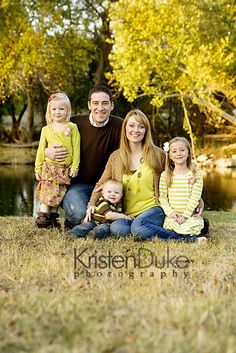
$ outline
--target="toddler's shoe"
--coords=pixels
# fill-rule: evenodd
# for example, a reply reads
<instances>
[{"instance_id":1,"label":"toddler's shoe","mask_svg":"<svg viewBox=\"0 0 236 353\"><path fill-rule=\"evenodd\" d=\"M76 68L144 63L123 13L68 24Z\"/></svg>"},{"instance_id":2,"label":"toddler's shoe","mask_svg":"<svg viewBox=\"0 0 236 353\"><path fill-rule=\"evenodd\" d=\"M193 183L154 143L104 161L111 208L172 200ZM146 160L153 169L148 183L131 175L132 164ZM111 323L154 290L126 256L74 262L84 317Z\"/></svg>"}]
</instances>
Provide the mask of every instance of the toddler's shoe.
<instances>
[{"instance_id":1,"label":"toddler's shoe","mask_svg":"<svg viewBox=\"0 0 236 353\"><path fill-rule=\"evenodd\" d=\"M51 214L50 212L50 217L51 225L53 228L57 228L60 229L61 227L61 225L59 221L58 222L59 215L60 214L56 212L52 212Z\"/></svg>"},{"instance_id":2,"label":"toddler's shoe","mask_svg":"<svg viewBox=\"0 0 236 353\"><path fill-rule=\"evenodd\" d=\"M37 219L36 217L35 225L39 228L50 228L52 225L51 221L50 214L42 212L39 212L38 215Z\"/></svg>"},{"instance_id":3,"label":"toddler's shoe","mask_svg":"<svg viewBox=\"0 0 236 353\"><path fill-rule=\"evenodd\" d=\"M87 235L88 240L89 239L91 239L95 240L96 238L96 232L94 230L90 230Z\"/></svg>"}]
</instances>

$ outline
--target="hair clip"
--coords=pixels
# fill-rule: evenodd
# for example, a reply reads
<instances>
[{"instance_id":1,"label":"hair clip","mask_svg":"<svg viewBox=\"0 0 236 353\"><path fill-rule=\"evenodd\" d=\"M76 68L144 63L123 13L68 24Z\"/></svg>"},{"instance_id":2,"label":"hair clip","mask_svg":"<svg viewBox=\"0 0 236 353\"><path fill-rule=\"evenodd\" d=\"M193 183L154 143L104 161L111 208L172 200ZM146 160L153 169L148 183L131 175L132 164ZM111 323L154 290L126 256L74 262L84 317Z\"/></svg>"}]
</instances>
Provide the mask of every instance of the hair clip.
<instances>
[{"instance_id":1,"label":"hair clip","mask_svg":"<svg viewBox=\"0 0 236 353\"><path fill-rule=\"evenodd\" d=\"M48 102L51 102L55 97L56 99L56 95L55 94L51 94L49 98L48 97Z\"/></svg>"},{"instance_id":2,"label":"hair clip","mask_svg":"<svg viewBox=\"0 0 236 353\"><path fill-rule=\"evenodd\" d=\"M163 142L163 150L166 152L170 151L169 150L169 142L165 142L164 144Z\"/></svg>"}]
</instances>

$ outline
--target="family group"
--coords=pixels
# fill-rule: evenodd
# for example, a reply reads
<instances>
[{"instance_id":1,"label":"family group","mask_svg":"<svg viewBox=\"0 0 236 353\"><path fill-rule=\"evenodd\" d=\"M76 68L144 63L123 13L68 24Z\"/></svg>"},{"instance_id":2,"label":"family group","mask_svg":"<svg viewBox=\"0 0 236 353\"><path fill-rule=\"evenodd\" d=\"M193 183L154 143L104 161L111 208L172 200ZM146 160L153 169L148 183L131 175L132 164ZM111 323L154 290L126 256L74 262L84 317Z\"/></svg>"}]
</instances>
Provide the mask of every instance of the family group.
<instances>
[{"instance_id":1,"label":"family group","mask_svg":"<svg viewBox=\"0 0 236 353\"><path fill-rule=\"evenodd\" d=\"M42 128L35 164L35 174L38 184L34 196L41 204L35 224L40 228L60 227L58 208L60 205L65 211L65 228L69 237L90 237L94 239L101 239L111 236L121 237L132 236L140 240L160 239L164 241L172 239L187 242L205 242L208 237L208 221L202 218L203 204L201 197L203 185L203 178L192 162L192 152L189 142L183 137L175 137L170 142L165 144L165 151L154 144L149 121L145 114L138 109L131 110L124 119L110 114L114 107L111 91L105 85L90 89L88 100L89 115L71 115L71 106L69 98L63 93L56 93L49 96L46 114L47 125Z\"/></svg>"}]
</instances>

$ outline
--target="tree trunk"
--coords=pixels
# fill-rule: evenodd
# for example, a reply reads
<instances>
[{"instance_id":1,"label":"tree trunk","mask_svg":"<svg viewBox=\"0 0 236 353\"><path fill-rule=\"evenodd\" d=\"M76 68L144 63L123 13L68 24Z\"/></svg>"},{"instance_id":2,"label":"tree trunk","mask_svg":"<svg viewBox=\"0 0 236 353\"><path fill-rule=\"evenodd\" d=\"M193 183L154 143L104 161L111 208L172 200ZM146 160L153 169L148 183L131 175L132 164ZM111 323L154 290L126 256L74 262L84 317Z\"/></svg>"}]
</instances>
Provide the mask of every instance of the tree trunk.
<instances>
[{"instance_id":1,"label":"tree trunk","mask_svg":"<svg viewBox=\"0 0 236 353\"><path fill-rule=\"evenodd\" d=\"M44 103L42 92L41 91L40 98L40 102L39 100L40 107L41 123L40 129L41 128L46 125L46 119L45 117L46 107Z\"/></svg>"},{"instance_id":2,"label":"tree trunk","mask_svg":"<svg viewBox=\"0 0 236 353\"><path fill-rule=\"evenodd\" d=\"M155 143L155 145L158 139L157 126L158 112L158 108L157 108L153 106L152 107L151 120L150 122L151 128L153 139Z\"/></svg>"},{"instance_id":3,"label":"tree trunk","mask_svg":"<svg viewBox=\"0 0 236 353\"><path fill-rule=\"evenodd\" d=\"M12 96L10 99L10 106L12 122L11 132L9 138L9 142L14 142L18 141L22 142L21 139L20 124L23 116L26 110L27 106L27 104L25 103L17 119L15 112L14 98Z\"/></svg>"},{"instance_id":4,"label":"tree trunk","mask_svg":"<svg viewBox=\"0 0 236 353\"><path fill-rule=\"evenodd\" d=\"M189 119L186 107L184 101L183 97L181 97L181 101L183 106L184 114L184 128L188 133L190 137L191 143L192 153L193 159L197 158L195 156L194 139L194 136L192 130L191 124Z\"/></svg>"},{"instance_id":5,"label":"tree trunk","mask_svg":"<svg viewBox=\"0 0 236 353\"><path fill-rule=\"evenodd\" d=\"M101 38L99 39L101 43L100 47L101 47L99 59L97 69L94 76L94 84L96 85L101 85L104 79L104 74L106 67L109 63L108 57L110 53L112 48L111 44L107 42L107 39L111 39L110 24L109 18L107 10L105 10L101 13L102 25L101 34Z\"/></svg>"},{"instance_id":6,"label":"tree trunk","mask_svg":"<svg viewBox=\"0 0 236 353\"><path fill-rule=\"evenodd\" d=\"M31 143L33 139L34 127L34 103L32 95L29 91L27 94L28 112L27 116L28 124L28 129L27 134L28 132L27 141L29 143Z\"/></svg>"},{"instance_id":7,"label":"tree trunk","mask_svg":"<svg viewBox=\"0 0 236 353\"><path fill-rule=\"evenodd\" d=\"M11 96L10 103L10 105L12 121L12 127L10 136L9 140L11 140L8 142L14 142L19 139L20 134L19 133L19 123L17 119L16 120L15 111L14 100Z\"/></svg>"},{"instance_id":8,"label":"tree trunk","mask_svg":"<svg viewBox=\"0 0 236 353\"><path fill-rule=\"evenodd\" d=\"M104 79L104 72L106 67L108 63L108 57L112 47L109 43L104 42L101 49L100 54L97 70L96 70L94 78L94 84L97 85L101 85Z\"/></svg>"}]
</instances>

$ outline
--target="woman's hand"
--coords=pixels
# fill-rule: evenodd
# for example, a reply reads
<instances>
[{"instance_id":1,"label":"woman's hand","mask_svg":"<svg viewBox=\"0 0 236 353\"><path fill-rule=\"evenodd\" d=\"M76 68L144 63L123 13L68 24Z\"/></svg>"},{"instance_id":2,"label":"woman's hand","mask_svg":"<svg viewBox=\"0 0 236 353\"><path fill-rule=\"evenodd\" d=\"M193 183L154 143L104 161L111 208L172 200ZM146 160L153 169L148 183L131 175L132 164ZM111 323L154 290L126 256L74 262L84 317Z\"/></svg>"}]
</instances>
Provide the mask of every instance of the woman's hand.
<instances>
[{"instance_id":1,"label":"woman's hand","mask_svg":"<svg viewBox=\"0 0 236 353\"><path fill-rule=\"evenodd\" d=\"M98 192L102 191L103 187L103 184L99 186L94 189L94 192Z\"/></svg>"},{"instance_id":2,"label":"woman's hand","mask_svg":"<svg viewBox=\"0 0 236 353\"><path fill-rule=\"evenodd\" d=\"M201 200L200 198L199 203L196 209L195 210L195 214L194 212L193 217L197 217L195 218L202 216L204 209L204 202L202 198Z\"/></svg>"},{"instance_id":3,"label":"woman's hand","mask_svg":"<svg viewBox=\"0 0 236 353\"><path fill-rule=\"evenodd\" d=\"M63 145L55 144L50 147L47 147L45 150L45 156L55 161L60 162L64 161L65 159L68 155L69 154L67 148L59 149Z\"/></svg>"},{"instance_id":4,"label":"woman's hand","mask_svg":"<svg viewBox=\"0 0 236 353\"><path fill-rule=\"evenodd\" d=\"M92 215L95 211L96 206L95 208L95 206L91 206L87 208L86 215L83 222L88 222L92 220Z\"/></svg>"}]
</instances>

